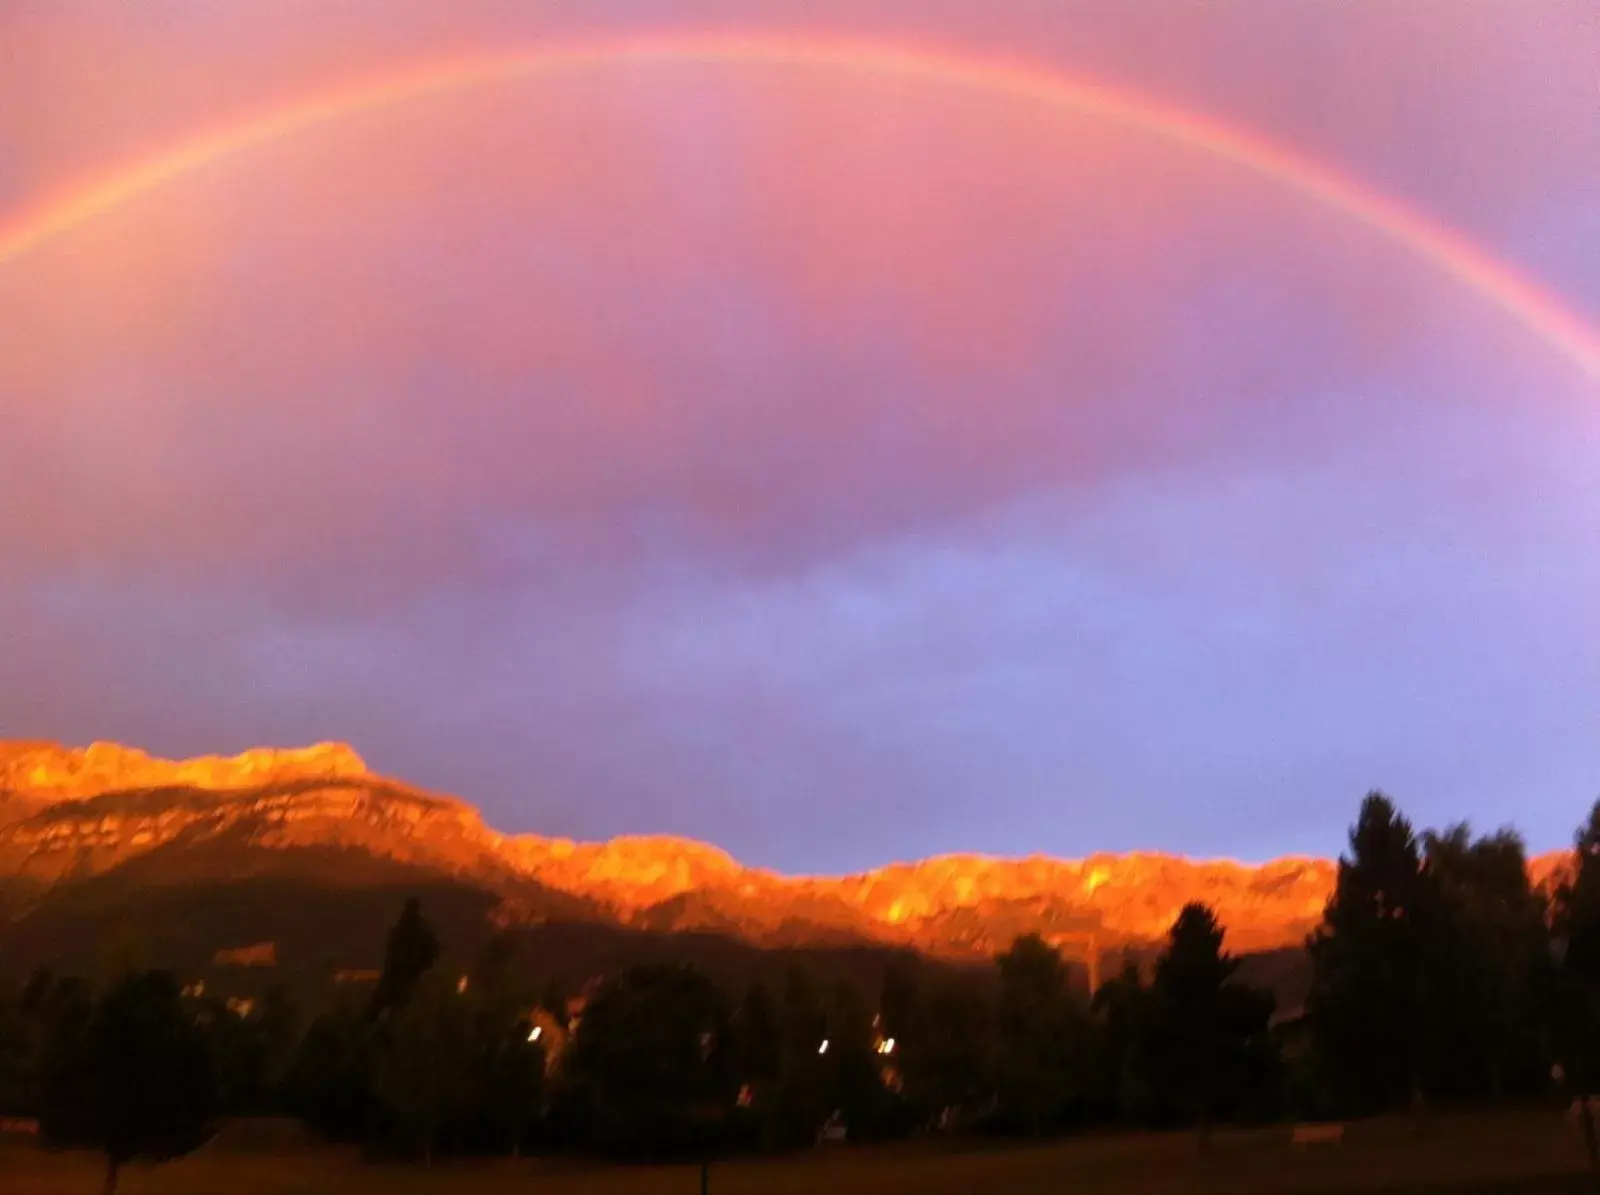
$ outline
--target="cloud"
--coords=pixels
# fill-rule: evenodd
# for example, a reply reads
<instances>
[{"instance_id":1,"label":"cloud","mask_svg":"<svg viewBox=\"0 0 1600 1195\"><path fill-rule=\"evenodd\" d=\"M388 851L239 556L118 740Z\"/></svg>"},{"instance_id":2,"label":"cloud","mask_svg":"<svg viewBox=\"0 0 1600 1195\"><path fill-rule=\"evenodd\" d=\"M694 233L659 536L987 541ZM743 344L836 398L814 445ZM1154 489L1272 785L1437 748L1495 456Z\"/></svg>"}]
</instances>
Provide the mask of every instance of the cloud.
<instances>
[{"instance_id":1,"label":"cloud","mask_svg":"<svg viewBox=\"0 0 1600 1195\"><path fill-rule=\"evenodd\" d=\"M1236 853L1335 848L1350 800L1393 776L1486 816L1520 767L1566 801L1585 761L1583 646L1592 644L1595 404L1525 333L1357 228L1221 165L1086 121L882 79L668 67L467 94L319 130L186 178L0 271L0 560L0 676L0 733L120 737L176 753L349 737L381 767L486 801L499 823L585 835L659 828L700 834L759 861L828 868L932 849L1174 845ZM1418 41L1386 36L1410 18L1247 5L1168 26L1122 6L1091 22L1028 5L979 34L967 5L795 10L793 20L981 44L1151 85L1325 155L1543 264L1577 233L1569 198L1596 182L1566 90L1587 33L1549 29L1539 69L1510 68L1504 11L1464 15L1427 41L1430 94L1411 91ZM27 68L0 81L0 209L310 83L546 31L516 6L332 5L284 4L223 19L209 6L171 3L77 15L0 15ZM644 10L620 3L551 21L633 28ZM1545 841L1574 816L1537 812ZM1574 294L1600 282L1564 260ZM686 25L735 10L685 8Z\"/></svg>"},{"instance_id":2,"label":"cloud","mask_svg":"<svg viewBox=\"0 0 1600 1195\"><path fill-rule=\"evenodd\" d=\"M1002 105L966 112L954 98L916 88L809 78L700 80L692 69L648 84L602 76L528 94L510 117L497 96L462 97L437 111L399 114L400 138L358 122L187 181L21 264L6 281L5 381L22 421L5 463L28 481L26 517L0 528L14 556L101 562L194 579L228 574L285 602L375 600L363 577L405 593L434 579L495 568L479 526L509 512L605 555L661 534L738 562L827 552L1064 481L1090 486L1129 470L1230 453L1267 402L1292 417L1297 379L1309 374L1326 387L1410 360L1419 312L1436 309L1382 246L1358 246L1360 271L1293 244L1314 229L1342 254L1358 236L1224 171ZM858 111L889 110L880 127L844 136Z\"/></svg>"}]
</instances>

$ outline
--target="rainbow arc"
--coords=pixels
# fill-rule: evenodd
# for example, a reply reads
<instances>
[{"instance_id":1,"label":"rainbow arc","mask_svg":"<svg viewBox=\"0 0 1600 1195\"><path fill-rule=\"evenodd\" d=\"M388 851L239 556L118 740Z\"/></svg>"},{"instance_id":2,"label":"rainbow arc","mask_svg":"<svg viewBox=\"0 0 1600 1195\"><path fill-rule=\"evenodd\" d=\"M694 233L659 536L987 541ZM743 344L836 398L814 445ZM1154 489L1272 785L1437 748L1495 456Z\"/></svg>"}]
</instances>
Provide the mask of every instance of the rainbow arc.
<instances>
[{"instance_id":1,"label":"rainbow arc","mask_svg":"<svg viewBox=\"0 0 1600 1195\"><path fill-rule=\"evenodd\" d=\"M1570 362L1588 378L1600 384L1600 331L1566 303L1467 238L1400 200L1380 193L1306 155L1226 122L1133 91L1034 65L946 51L842 38L780 35L688 34L561 42L517 52L497 52L407 67L290 102L166 147L0 221L0 267L187 175L219 165L248 151L328 123L432 97L518 81L631 64L669 64L785 68L904 79L935 86L1002 95L1100 120L1224 161L1371 230L1502 312Z\"/></svg>"}]
</instances>

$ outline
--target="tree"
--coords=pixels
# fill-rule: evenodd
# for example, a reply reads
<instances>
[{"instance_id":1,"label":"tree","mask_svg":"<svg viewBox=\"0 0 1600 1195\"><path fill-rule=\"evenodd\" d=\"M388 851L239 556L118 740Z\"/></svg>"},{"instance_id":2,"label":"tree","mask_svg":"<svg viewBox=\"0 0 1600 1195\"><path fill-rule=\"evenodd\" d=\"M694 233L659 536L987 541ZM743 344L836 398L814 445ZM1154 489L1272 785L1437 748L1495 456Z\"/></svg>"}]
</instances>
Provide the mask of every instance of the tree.
<instances>
[{"instance_id":1,"label":"tree","mask_svg":"<svg viewBox=\"0 0 1600 1195\"><path fill-rule=\"evenodd\" d=\"M473 1094L486 1121L498 1130L499 1141L495 1144L508 1147L513 1156L520 1156L524 1139L538 1120L542 1107L546 1056L542 1045L528 1040L527 1034L514 1024L508 1026L501 1020L480 1020L477 1034L476 1063L473 1079Z\"/></svg>"},{"instance_id":2,"label":"tree","mask_svg":"<svg viewBox=\"0 0 1600 1195\"><path fill-rule=\"evenodd\" d=\"M0 989L0 1117L22 1115L27 1103L30 1054L29 1026L22 999L13 999L10 989Z\"/></svg>"},{"instance_id":3,"label":"tree","mask_svg":"<svg viewBox=\"0 0 1600 1195\"><path fill-rule=\"evenodd\" d=\"M565 1030L568 1025L568 1006L570 995L569 986L561 976L552 976L547 982L540 998L540 1006Z\"/></svg>"},{"instance_id":4,"label":"tree","mask_svg":"<svg viewBox=\"0 0 1600 1195\"><path fill-rule=\"evenodd\" d=\"M920 1113L938 1123L943 1123L947 1112L952 1116L984 1106L994 1090L993 1010L980 994L947 978L924 1000L920 1001L902 1039L897 1033L897 1052L907 1098Z\"/></svg>"},{"instance_id":5,"label":"tree","mask_svg":"<svg viewBox=\"0 0 1600 1195\"><path fill-rule=\"evenodd\" d=\"M533 990L518 966L515 938L503 931L490 938L474 964L465 998L471 1021L472 1049L472 1098L477 1119L493 1131L493 1145L519 1156L524 1141L542 1113L546 1052L543 1040L529 1040L537 1021L529 1013Z\"/></svg>"},{"instance_id":6,"label":"tree","mask_svg":"<svg viewBox=\"0 0 1600 1195\"><path fill-rule=\"evenodd\" d=\"M782 1046L777 1012L773 999L765 986L758 981L749 988L733 1018L731 1026L737 1076L741 1084L770 1085L779 1079L782 1059Z\"/></svg>"},{"instance_id":7,"label":"tree","mask_svg":"<svg viewBox=\"0 0 1600 1195\"><path fill-rule=\"evenodd\" d=\"M1169 933L1167 947L1157 964L1149 1006L1150 1059L1159 1086L1168 1098L1198 1122L1201 1150L1208 1147L1210 1126L1223 1093L1237 1086L1250 1042L1263 1038L1273 1006L1271 996L1231 983L1238 963L1222 950L1224 932L1211 910L1202 903L1190 903L1181 910Z\"/></svg>"},{"instance_id":8,"label":"tree","mask_svg":"<svg viewBox=\"0 0 1600 1195\"><path fill-rule=\"evenodd\" d=\"M375 1092L408 1140L427 1163L431 1163L443 1131L467 1112L473 1095L473 1031L470 1002L461 996L450 978L435 969L413 985L409 1000L392 1012L383 1028L375 1060Z\"/></svg>"},{"instance_id":9,"label":"tree","mask_svg":"<svg viewBox=\"0 0 1600 1195\"><path fill-rule=\"evenodd\" d=\"M93 993L85 982L72 976L55 980L47 974L25 1003L30 1018L32 1067L37 1083L36 1101L44 1143L65 1146L78 1143L80 1106L78 1098L88 1082L86 1032L94 1013Z\"/></svg>"},{"instance_id":10,"label":"tree","mask_svg":"<svg viewBox=\"0 0 1600 1195\"><path fill-rule=\"evenodd\" d=\"M494 1148L507 1148L514 1155L520 1154L523 1143L542 1113L547 1043L541 1030L536 1041L529 1038L538 1022L534 1006L534 986L521 965L517 936L503 929L490 937L473 961L469 986L463 997L470 1016L472 1044L472 1097L471 1128L492 1134L487 1143Z\"/></svg>"},{"instance_id":11,"label":"tree","mask_svg":"<svg viewBox=\"0 0 1600 1195\"><path fill-rule=\"evenodd\" d=\"M1097 1021L1093 1050L1097 1103L1103 1112L1121 1118L1139 1118L1150 1114L1153 1098L1149 1085L1151 1063L1148 1057L1152 994L1144 983L1136 963L1128 961L1118 975L1102 984L1093 997L1090 1008Z\"/></svg>"},{"instance_id":12,"label":"tree","mask_svg":"<svg viewBox=\"0 0 1600 1195\"><path fill-rule=\"evenodd\" d=\"M106 1155L105 1193L115 1192L121 1168L135 1159L158 1162L188 1153L208 1138L217 1101L214 1077L205 1035L187 1014L172 976L161 971L127 975L108 989L86 1017L84 1005L75 999L58 1009L47 1058L46 1097L41 1107L41 1134L51 1143L97 1148Z\"/></svg>"},{"instance_id":13,"label":"tree","mask_svg":"<svg viewBox=\"0 0 1600 1195\"><path fill-rule=\"evenodd\" d=\"M1508 829L1474 840L1465 823L1424 835L1424 866L1439 898L1439 914L1428 938L1428 1024L1431 1028L1435 1080L1463 1096L1501 1099L1508 1081L1525 1091L1537 1088L1548 1068L1539 1033L1538 989L1540 973L1548 967L1549 951L1546 903L1530 884L1522 839Z\"/></svg>"},{"instance_id":14,"label":"tree","mask_svg":"<svg viewBox=\"0 0 1600 1195\"><path fill-rule=\"evenodd\" d=\"M415 897L407 899L397 922L388 935L381 974L373 996L372 1007L375 1014L404 1005L422 976L430 970L440 955L440 943L434 930L422 913L419 901Z\"/></svg>"},{"instance_id":15,"label":"tree","mask_svg":"<svg viewBox=\"0 0 1600 1195\"><path fill-rule=\"evenodd\" d=\"M23 988L21 995L21 1007L24 1015L32 1015L40 1011L55 985L55 976L49 967L40 967L31 972Z\"/></svg>"},{"instance_id":16,"label":"tree","mask_svg":"<svg viewBox=\"0 0 1600 1195\"><path fill-rule=\"evenodd\" d=\"M872 1018L857 988L847 981L841 981L835 988L834 996L826 1015L826 1035L829 1045L827 1053L820 1056L829 1104L842 1115L852 1136L878 1131L886 1111L885 1096L878 1056L875 1051Z\"/></svg>"},{"instance_id":17,"label":"tree","mask_svg":"<svg viewBox=\"0 0 1600 1195\"><path fill-rule=\"evenodd\" d=\"M997 1085L1001 1106L1017 1123L1036 1135L1065 1118L1078 1095L1077 1073L1084 1059L1085 1018L1069 992L1067 967L1058 952L1034 933L1017 938L1009 950L999 956L1000 986L997 1025L998 1034Z\"/></svg>"},{"instance_id":18,"label":"tree","mask_svg":"<svg viewBox=\"0 0 1600 1195\"><path fill-rule=\"evenodd\" d=\"M566 1076L579 1130L590 1145L607 1153L641 1156L705 1152L721 1136L733 1101L731 1056L727 1046L728 1014L722 993L693 968L667 965L636 966L603 984L588 1003L566 1057Z\"/></svg>"},{"instance_id":19,"label":"tree","mask_svg":"<svg viewBox=\"0 0 1600 1195\"><path fill-rule=\"evenodd\" d=\"M480 997L489 996L494 999L510 998L522 1002L529 995L520 973L516 938L511 931L500 929L490 936L474 959L469 972L469 989Z\"/></svg>"},{"instance_id":20,"label":"tree","mask_svg":"<svg viewBox=\"0 0 1600 1195\"><path fill-rule=\"evenodd\" d=\"M1553 924L1554 987L1550 1003L1561 1062L1569 1087L1577 1099L1584 1138L1592 1167L1600 1168L1600 1145L1589 1101L1600 1072L1600 801L1596 802L1576 836L1572 873L1555 894Z\"/></svg>"},{"instance_id":21,"label":"tree","mask_svg":"<svg viewBox=\"0 0 1600 1195\"><path fill-rule=\"evenodd\" d=\"M255 1003L259 1009L236 1007L219 997L186 998L186 1006L205 1033L216 1078L219 1111L228 1116L261 1115L279 1111L284 1075L293 1057L297 1026L296 1014L286 988L274 984Z\"/></svg>"},{"instance_id":22,"label":"tree","mask_svg":"<svg viewBox=\"0 0 1600 1195\"><path fill-rule=\"evenodd\" d=\"M1339 1075L1348 1101L1358 1110L1371 1111L1392 1107L1409 1093L1415 1107L1422 1105L1425 1050L1424 949L1431 904L1417 842L1409 823L1382 792L1367 795L1349 837L1350 853L1340 859L1334 893L1325 909L1322 923L1308 942L1313 977L1309 1009L1320 1049Z\"/></svg>"},{"instance_id":23,"label":"tree","mask_svg":"<svg viewBox=\"0 0 1600 1195\"><path fill-rule=\"evenodd\" d=\"M197 1001L197 1018L205 1032L212 1057L217 1084L219 1110L228 1115L260 1114L266 1110L270 1086L269 1067L269 1044L262 1030L260 1019L236 1015L220 998Z\"/></svg>"},{"instance_id":24,"label":"tree","mask_svg":"<svg viewBox=\"0 0 1600 1195\"><path fill-rule=\"evenodd\" d=\"M300 1014L285 986L274 983L263 995L257 1028L265 1055L265 1080L272 1099L281 1106L283 1083L293 1059L301 1030Z\"/></svg>"},{"instance_id":25,"label":"tree","mask_svg":"<svg viewBox=\"0 0 1600 1195\"><path fill-rule=\"evenodd\" d=\"M905 961L897 958L890 963L884 975L879 1003L882 1033L886 1036L902 1042L913 1034L921 1009L921 995L916 975Z\"/></svg>"},{"instance_id":26,"label":"tree","mask_svg":"<svg viewBox=\"0 0 1600 1195\"><path fill-rule=\"evenodd\" d=\"M356 1008L335 1009L315 1019L307 1029L284 1082L287 1105L314 1130L332 1141L358 1141L373 1132L379 1106L373 1091L374 1025Z\"/></svg>"},{"instance_id":27,"label":"tree","mask_svg":"<svg viewBox=\"0 0 1600 1195\"><path fill-rule=\"evenodd\" d=\"M780 1017L781 1038L779 1096L779 1124L782 1137L790 1144L808 1143L835 1107L831 1100L829 1069L822 1046L828 1035L827 1015L808 971L798 963L791 963L785 974Z\"/></svg>"}]
</instances>

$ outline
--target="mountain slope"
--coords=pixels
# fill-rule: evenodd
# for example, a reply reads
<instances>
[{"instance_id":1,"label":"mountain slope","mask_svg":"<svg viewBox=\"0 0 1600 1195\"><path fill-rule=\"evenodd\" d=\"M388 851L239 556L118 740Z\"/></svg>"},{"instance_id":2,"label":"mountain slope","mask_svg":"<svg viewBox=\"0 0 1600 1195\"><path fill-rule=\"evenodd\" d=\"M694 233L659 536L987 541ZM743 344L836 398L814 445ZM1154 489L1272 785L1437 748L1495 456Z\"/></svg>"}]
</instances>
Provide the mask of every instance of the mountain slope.
<instances>
[{"instance_id":1,"label":"mountain slope","mask_svg":"<svg viewBox=\"0 0 1600 1195\"><path fill-rule=\"evenodd\" d=\"M789 877L741 865L716 847L668 837L626 837L596 844L496 832L470 805L372 774L352 749L336 744L173 762L107 743L76 750L51 744L0 742L0 882L13 920L30 909L118 899L115 894L259 879L349 890L426 879L481 893L495 923L513 927L585 921L656 933L706 931L760 946L866 945L909 948L950 961L988 956L1023 932L1039 932L1078 959L1159 940L1184 902L1203 899L1219 912L1234 950L1253 951L1300 945L1333 887L1336 866L1322 859L1281 859L1257 866L1144 854L1068 860L951 855L844 877Z\"/></svg>"}]
</instances>

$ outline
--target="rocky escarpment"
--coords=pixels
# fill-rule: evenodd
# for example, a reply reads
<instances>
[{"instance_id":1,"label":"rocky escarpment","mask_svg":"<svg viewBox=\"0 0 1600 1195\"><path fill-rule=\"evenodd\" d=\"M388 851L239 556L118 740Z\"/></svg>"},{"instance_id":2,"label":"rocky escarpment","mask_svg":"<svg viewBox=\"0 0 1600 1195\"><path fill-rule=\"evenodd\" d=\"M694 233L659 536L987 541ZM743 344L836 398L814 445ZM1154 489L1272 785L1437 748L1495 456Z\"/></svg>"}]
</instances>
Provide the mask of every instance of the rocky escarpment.
<instances>
[{"instance_id":1,"label":"rocky escarpment","mask_svg":"<svg viewBox=\"0 0 1600 1195\"><path fill-rule=\"evenodd\" d=\"M235 757L171 762L105 743L78 750L47 744L0 744L0 804L13 811L0 827L0 876L56 885L137 865L144 884L211 873L223 878L265 855L332 848L470 881L495 894L502 923L538 921L552 915L549 895L561 895L560 916L579 908L618 924L654 930L709 930L764 944L858 941L911 946L942 957L973 957L1000 949L1019 933L1038 932L1076 957L1159 939L1184 903L1199 899L1215 907L1236 950L1258 950L1300 943L1319 918L1337 871L1328 860L1293 858L1256 865L1143 853L1072 860L951 855L843 877L791 877L744 866L713 846L668 837L623 837L599 844L496 832L470 805L372 774L352 749L334 743L293 751L257 750Z\"/></svg>"},{"instance_id":2,"label":"rocky escarpment","mask_svg":"<svg viewBox=\"0 0 1600 1195\"><path fill-rule=\"evenodd\" d=\"M0 797L15 813L0 830L0 875L50 883L95 875L161 849L172 847L283 850L304 847L344 848L442 872L496 878L506 871L495 852L496 836L484 826L476 810L462 802L394 784L370 773L354 750L334 743L298 750L257 750L235 757L171 762L105 743L79 751L31 744L0 749ZM225 849L212 849L209 856L216 867L226 866ZM143 874L159 883L163 873L156 869ZM187 880L193 870L179 866L173 869Z\"/></svg>"},{"instance_id":3,"label":"rocky escarpment","mask_svg":"<svg viewBox=\"0 0 1600 1195\"><path fill-rule=\"evenodd\" d=\"M0 742L0 792L33 805L92 797L111 792L139 789L187 787L210 790L247 789L286 781L362 779L370 775L363 760L350 746L330 742L300 749L253 749L232 757L207 756L183 761L159 760L139 750L100 741L80 750L43 742Z\"/></svg>"}]
</instances>

